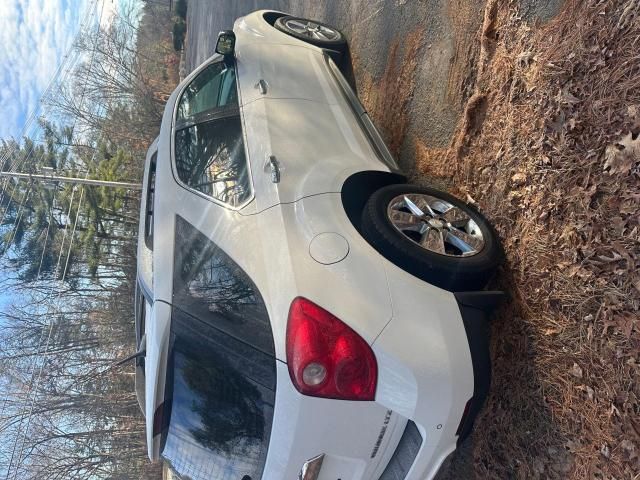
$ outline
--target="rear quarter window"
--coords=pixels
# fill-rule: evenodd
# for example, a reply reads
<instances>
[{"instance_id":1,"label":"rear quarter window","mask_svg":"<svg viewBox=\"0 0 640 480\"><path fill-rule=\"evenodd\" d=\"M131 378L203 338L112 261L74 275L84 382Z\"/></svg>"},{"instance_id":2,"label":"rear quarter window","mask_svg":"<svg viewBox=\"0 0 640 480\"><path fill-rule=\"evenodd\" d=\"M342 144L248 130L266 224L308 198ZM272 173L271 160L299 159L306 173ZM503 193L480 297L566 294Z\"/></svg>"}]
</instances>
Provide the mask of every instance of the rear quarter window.
<instances>
[{"instance_id":1,"label":"rear quarter window","mask_svg":"<svg viewBox=\"0 0 640 480\"><path fill-rule=\"evenodd\" d=\"M261 295L256 286L248 276L227 254L193 226L181 217L176 216L173 292L173 305L186 313L207 323L233 337L271 356L275 355L273 336L268 313Z\"/></svg>"}]
</instances>

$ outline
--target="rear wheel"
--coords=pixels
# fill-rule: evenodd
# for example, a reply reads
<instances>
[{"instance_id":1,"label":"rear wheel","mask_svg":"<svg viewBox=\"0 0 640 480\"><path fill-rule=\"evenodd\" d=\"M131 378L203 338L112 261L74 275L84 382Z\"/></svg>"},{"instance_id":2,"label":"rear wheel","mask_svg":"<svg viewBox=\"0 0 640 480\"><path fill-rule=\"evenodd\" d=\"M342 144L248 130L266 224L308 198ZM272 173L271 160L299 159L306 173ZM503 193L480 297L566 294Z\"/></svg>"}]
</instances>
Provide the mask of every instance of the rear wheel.
<instances>
[{"instance_id":1,"label":"rear wheel","mask_svg":"<svg viewBox=\"0 0 640 480\"><path fill-rule=\"evenodd\" d=\"M313 20L290 16L285 16L277 19L274 25L277 29L287 34L311 44L321 47L337 50L342 50L346 45L346 40L344 36L340 31L333 27L324 23Z\"/></svg>"},{"instance_id":2,"label":"rear wheel","mask_svg":"<svg viewBox=\"0 0 640 480\"><path fill-rule=\"evenodd\" d=\"M390 185L375 192L367 202L362 215L362 230L365 237L383 256L410 273L432 284L451 291L464 291L482 289L494 273L502 257L497 235L488 222L477 210L449 194L434 189L407 185Z\"/></svg>"}]
</instances>

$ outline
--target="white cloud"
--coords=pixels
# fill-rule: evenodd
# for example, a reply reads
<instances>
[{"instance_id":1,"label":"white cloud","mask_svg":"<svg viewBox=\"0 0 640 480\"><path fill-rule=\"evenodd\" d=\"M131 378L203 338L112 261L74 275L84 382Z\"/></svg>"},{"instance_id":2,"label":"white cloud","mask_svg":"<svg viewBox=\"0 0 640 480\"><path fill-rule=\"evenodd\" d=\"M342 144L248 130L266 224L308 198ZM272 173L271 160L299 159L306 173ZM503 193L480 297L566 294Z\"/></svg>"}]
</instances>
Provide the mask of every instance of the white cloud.
<instances>
[{"instance_id":1,"label":"white cloud","mask_svg":"<svg viewBox=\"0 0 640 480\"><path fill-rule=\"evenodd\" d=\"M118 12L118 0L102 0L103 4L103 9L101 21L101 25L104 29L110 24L114 17Z\"/></svg>"},{"instance_id":2,"label":"white cloud","mask_svg":"<svg viewBox=\"0 0 640 480\"><path fill-rule=\"evenodd\" d=\"M74 39L87 8L93 4L93 0L0 0L0 89L0 110L4 119L0 124L0 138L20 135L25 120L38 105L41 94L49 84L69 47Z\"/></svg>"}]
</instances>

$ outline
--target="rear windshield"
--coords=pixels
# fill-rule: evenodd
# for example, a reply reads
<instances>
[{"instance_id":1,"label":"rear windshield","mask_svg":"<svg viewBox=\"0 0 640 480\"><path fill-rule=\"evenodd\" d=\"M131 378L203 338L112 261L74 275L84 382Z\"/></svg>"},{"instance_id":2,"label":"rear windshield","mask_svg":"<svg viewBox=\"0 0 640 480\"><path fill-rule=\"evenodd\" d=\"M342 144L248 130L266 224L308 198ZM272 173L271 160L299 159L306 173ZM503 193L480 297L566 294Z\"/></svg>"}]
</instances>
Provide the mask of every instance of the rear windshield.
<instances>
[{"instance_id":1,"label":"rear windshield","mask_svg":"<svg viewBox=\"0 0 640 480\"><path fill-rule=\"evenodd\" d=\"M179 478L197 480L261 480L267 453L274 408L275 366L273 358L209 325L175 308L172 317L170 346L164 409L165 415L162 436L162 457Z\"/></svg>"}]
</instances>

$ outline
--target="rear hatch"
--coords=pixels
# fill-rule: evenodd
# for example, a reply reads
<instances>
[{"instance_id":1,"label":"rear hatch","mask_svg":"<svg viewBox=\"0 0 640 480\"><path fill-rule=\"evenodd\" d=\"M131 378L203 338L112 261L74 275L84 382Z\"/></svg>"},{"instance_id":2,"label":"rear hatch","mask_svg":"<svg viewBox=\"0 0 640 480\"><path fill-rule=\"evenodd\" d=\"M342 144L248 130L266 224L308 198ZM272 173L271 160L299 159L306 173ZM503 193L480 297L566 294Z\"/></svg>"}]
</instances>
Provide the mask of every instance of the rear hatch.
<instances>
[{"instance_id":1,"label":"rear hatch","mask_svg":"<svg viewBox=\"0 0 640 480\"><path fill-rule=\"evenodd\" d=\"M229 257L186 221L177 216L173 301L160 450L163 458L178 476L195 480L217 478L241 479L247 476L253 480L261 478L267 454L272 425L276 385L276 364L271 326L260 294L249 278Z\"/></svg>"},{"instance_id":2,"label":"rear hatch","mask_svg":"<svg viewBox=\"0 0 640 480\"><path fill-rule=\"evenodd\" d=\"M178 215L175 225L175 264L173 272L173 289L164 399L158 424L161 456L176 477L195 480L263 480L296 478L306 462L322 454L324 459L318 480L367 480L380 477L404 430L405 420L376 402L339 400L301 395L292 384L286 364L276 359L271 323L261 295L249 276L206 236Z\"/></svg>"}]
</instances>

